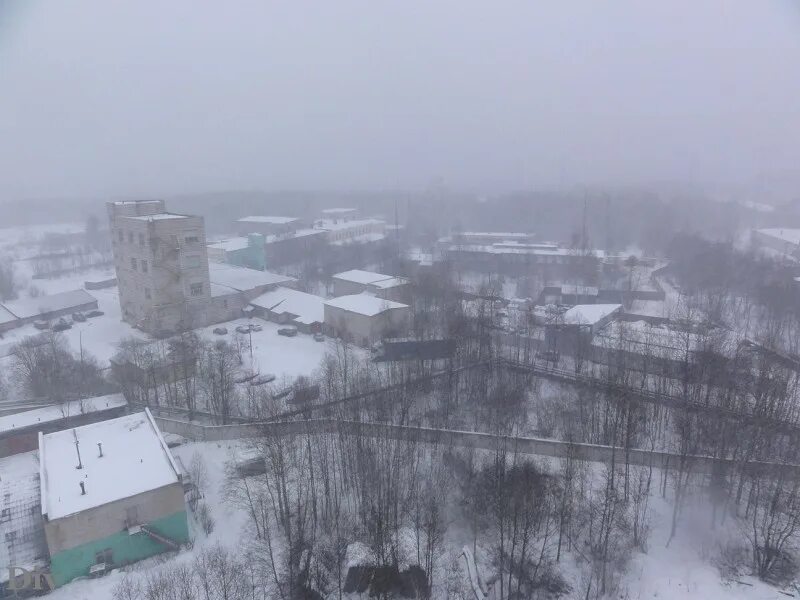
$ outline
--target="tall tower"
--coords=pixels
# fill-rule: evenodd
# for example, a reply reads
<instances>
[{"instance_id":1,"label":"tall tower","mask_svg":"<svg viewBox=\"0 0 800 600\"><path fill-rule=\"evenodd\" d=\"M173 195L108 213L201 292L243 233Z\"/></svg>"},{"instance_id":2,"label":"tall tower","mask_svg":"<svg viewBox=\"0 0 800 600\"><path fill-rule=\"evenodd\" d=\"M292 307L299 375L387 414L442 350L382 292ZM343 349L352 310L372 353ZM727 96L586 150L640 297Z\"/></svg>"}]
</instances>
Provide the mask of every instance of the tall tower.
<instances>
[{"instance_id":1,"label":"tall tower","mask_svg":"<svg viewBox=\"0 0 800 600\"><path fill-rule=\"evenodd\" d=\"M124 320L134 326L154 334L166 334L203 325L207 322L207 313L210 300L210 285L204 224L203 217L168 213L162 200L111 202L107 204L122 315Z\"/></svg>"}]
</instances>

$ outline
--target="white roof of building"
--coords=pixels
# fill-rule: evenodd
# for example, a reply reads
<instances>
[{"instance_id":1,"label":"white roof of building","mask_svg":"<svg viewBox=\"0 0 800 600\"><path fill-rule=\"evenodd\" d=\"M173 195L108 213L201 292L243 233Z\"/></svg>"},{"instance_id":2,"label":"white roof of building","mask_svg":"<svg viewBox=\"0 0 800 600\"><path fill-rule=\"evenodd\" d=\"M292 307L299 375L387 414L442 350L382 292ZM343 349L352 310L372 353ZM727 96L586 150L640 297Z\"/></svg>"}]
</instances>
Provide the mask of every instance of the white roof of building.
<instances>
[{"instance_id":1,"label":"white roof of building","mask_svg":"<svg viewBox=\"0 0 800 600\"><path fill-rule=\"evenodd\" d=\"M249 239L246 237L235 237L227 239L213 242L207 244L208 247L227 251L232 251L241 250L249 247Z\"/></svg>"},{"instance_id":2,"label":"white roof of building","mask_svg":"<svg viewBox=\"0 0 800 600\"><path fill-rule=\"evenodd\" d=\"M378 219L360 219L356 220L335 222L327 220L323 220L317 228L334 231L335 230L341 230L354 229L362 226L371 225L386 225L385 221Z\"/></svg>"},{"instance_id":3,"label":"white roof of building","mask_svg":"<svg viewBox=\"0 0 800 600\"><path fill-rule=\"evenodd\" d=\"M41 512L52 520L179 482L179 471L149 411L147 411L40 436ZM78 441L82 468L78 469L76 441ZM98 442L102 443L103 457L99 457ZM79 482L84 482L86 493L82 495Z\"/></svg>"},{"instance_id":4,"label":"white roof of building","mask_svg":"<svg viewBox=\"0 0 800 600\"><path fill-rule=\"evenodd\" d=\"M298 221L298 218L294 217L272 216L249 216L238 219L238 223L257 223L280 224L287 224Z\"/></svg>"},{"instance_id":5,"label":"white roof of building","mask_svg":"<svg viewBox=\"0 0 800 600\"><path fill-rule=\"evenodd\" d=\"M125 398L120 394L112 394L110 395L72 401L0 417L0 434L62 419L88 413L123 407L127 405Z\"/></svg>"},{"instance_id":6,"label":"white roof of building","mask_svg":"<svg viewBox=\"0 0 800 600\"><path fill-rule=\"evenodd\" d=\"M386 289L397 286L407 284L408 280L401 277L396 277L379 273L356 269L332 275L334 279L366 285L371 285L381 289Z\"/></svg>"},{"instance_id":7,"label":"white roof of building","mask_svg":"<svg viewBox=\"0 0 800 600\"><path fill-rule=\"evenodd\" d=\"M264 286L284 284L296 281L294 278L266 271L262 271L220 263L210 262L209 267L209 274L211 283L217 286L224 286L236 291L245 291Z\"/></svg>"},{"instance_id":8,"label":"white roof of building","mask_svg":"<svg viewBox=\"0 0 800 600\"><path fill-rule=\"evenodd\" d=\"M0 324L3 324L15 321L17 320L17 316L10 311L2 305L0 305Z\"/></svg>"},{"instance_id":9,"label":"white roof of building","mask_svg":"<svg viewBox=\"0 0 800 600\"><path fill-rule=\"evenodd\" d=\"M84 290L80 289L32 298L28 298L9 302L4 305L5 309L15 315L21 318L27 318L56 311L67 310L72 308L76 308L89 303L96 302L96 298Z\"/></svg>"},{"instance_id":10,"label":"white roof of building","mask_svg":"<svg viewBox=\"0 0 800 600\"><path fill-rule=\"evenodd\" d=\"M277 314L290 314L295 316L295 320L302 324L324 323L324 308L325 298L289 288L280 287L276 289L268 292L253 300L250 304L257 307L267 309Z\"/></svg>"},{"instance_id":11,"label":"white roof of building","mask_svg":"<svg viewBox=\"0 0 800 600\"><path fill-rule=\"evenodd\" d=\"M321 211L324 214L339 214L355 212L358 210L355 208L328 208Z\"/></svg>"},{"instance_id":12,"label":"white roof of building","mask_svg":"<svg viewBox=\"0 0 800 600\"><path fill-rule=\"evenodd\" d=\"M325 302L326 305L366 316L374 316L391 309L404 308L409 307L404 304L379 298L366 293L347 295L338 297Z\"/></svg>"},{"instance_id":13,"label":"white roof of building","mask_svg":"<svg viewBox=\"0 0 800 600\"><path fill-rule=\"evenodd\" d=\"M346 281L363 284L370 284L379 281L392 278L392 276L370 271L355 269L339 273L333 275L333 278Z\"/></svg>"},{"instance_id":14,"label":"white roof of building","mask_svg":"<svg viewBox=\"0 0 800 600\"><path fill-rule=\"evenodd\" d=\"M273 243L289 239L325 234L327 230L323 229L304 228L282 234L270 234L265 237L265 243Z\"/></svg>"},{"instance_id":15,"label":"white roof of building","mask_svg":"<svg viewBox=\"0 0 800 600\"><path fill-rule=\"evenodd\" d=\"M170 213L159 213L147 215L129 216L124 216L124 218L127 218L145 221L156 221L161 220L180 219L184 219L189 218L189 215L185 215Z\"/></svg>"},{"instance_id":16,"label":"white roof of building","mask_svg":"<svg viewBox=\"0 0 800 600\"><path fill-rule=\"evenodd\" d=\"M37 456L36 452L27 452L0 458L0 512L4 513L0 526L0 565L4 565L0 572L0 584L8 581L8 570L5 565L13 565L29 570L47 567L47 551L42 520L38 510L40 499L40 488Z\"/></svg>"},{"instance_id":17,"label":"white roof of building","mask_svg":"<svg viewBox=\"0 0 800 600\"><path fill-rule=\"evenodd\" d=\"M620 310L623 306L620 304L586 304L584 305L576 305L567 310L563 315L563 321L565 324L582 325L593 325L600 321L609 315Z\"/></svg>"},{"instance_id":18,"label":"white roof of building","mask_svg":"<svg viewBox=\"0 0 800 600\"><path fill-rule=\"evenodd\" d=\"M800 229L784 228L767 228L758 230L761 234L776 238L789 244L800 245Z\"/></svg>"}]
</instances>

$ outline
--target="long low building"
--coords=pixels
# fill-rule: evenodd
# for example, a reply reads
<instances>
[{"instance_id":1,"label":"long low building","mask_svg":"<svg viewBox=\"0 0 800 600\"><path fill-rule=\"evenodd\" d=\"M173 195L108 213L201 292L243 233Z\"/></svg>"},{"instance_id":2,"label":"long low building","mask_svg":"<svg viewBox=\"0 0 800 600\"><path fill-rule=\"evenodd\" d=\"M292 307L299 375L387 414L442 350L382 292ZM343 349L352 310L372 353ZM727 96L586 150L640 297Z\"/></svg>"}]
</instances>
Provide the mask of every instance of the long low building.
<instances>
[{"instance_id":1,"label":"long low building","mask_svg":"<svg viewBox=\"0 0 800 600\"><path fill-rule=\"evenodd\" d=\"M127 403L122 394L112 394L110 395L71 401L27 411L12 414L0 417L0 458L33 450L38 447L38 431L49 433L119 416L127 411Z\"/></svg>"},{"instance_id":2,"label":"long low building","mask_svg":"<svg viewBox=\"0 0 800 600\"><path fill-rule=\"evenodd\" d=\"M410 283L408 279L364 270L354 269L333 275L334 296L352 295L367 292L378 297L399 302L408 301Z\"/></svg>"},{"instance_id":3,"label":"long low building","mask_svg":"<svg viewBox=\"0 0 800 600\"><path fill-rule=\"evenodd\" d=\"M0 305L0 333L38 320L49 321L77 312L93 310L98 308L97 299L83 289L78 289L34 298L19 299Z\"/></svg>"},{"instance_id":4,"label":"long low building","mask_svg":"<svg viewBox=\"0 0 800 600\"><path fill-rule=\"evenodd\" d=\"M324 308L325 298L290 288L278 287L277 289L264 293L249 303L256 308L255 315L282 324L294 325L301 331L308 333L314 333L320 331L324 322Z\"/></svg>"},{"instance_id":5,"label":"long low building","mask_svg":"<svg viewBox=\"0 0 800 600\"><path fill-rule=\"evenodd\" d=\"M410 324L410 309L408 305L376 297L365 293L342 296L326 301L324 305L325 328L331 334L363 346L369 346L386 337L403 337Z\"/></svg>"}]
</instances>

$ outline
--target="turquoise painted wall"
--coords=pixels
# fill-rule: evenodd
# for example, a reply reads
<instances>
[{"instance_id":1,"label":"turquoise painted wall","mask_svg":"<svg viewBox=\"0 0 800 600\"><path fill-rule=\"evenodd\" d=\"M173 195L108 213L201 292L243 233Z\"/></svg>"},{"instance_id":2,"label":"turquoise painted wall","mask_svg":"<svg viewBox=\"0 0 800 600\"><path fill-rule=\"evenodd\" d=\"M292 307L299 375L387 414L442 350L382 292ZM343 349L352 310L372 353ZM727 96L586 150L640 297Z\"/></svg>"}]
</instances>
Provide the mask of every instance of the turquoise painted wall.
<instances>
[{"instance_id":1,"label":"turquoise painted wall","mask_svg":"<svg viewBox=\"0 0 800 600\"><path fill-rule=\"evenodd\" d=\"M234 265L260 270L265 270L266 266L264 245L266 240L262 234L248 234L248 247L238 250L234 250L226 252L227 262Z\"/></svg>"},{"instance_id":2,"label":"turquoise painted wall","mask_svg":"<svg viewBox=\"0 0 800 600\"><path fill-rule=\"evenodd\" d=\"M63 551L51 557L50 571L56 586L60 586L80 576L88 576L90 567L96 563L96 553L112 548L114 566L121 566L170 550L165 546L142 533L130 535L125 530L111 536ZM186 512L182 511L147 524L155 531L179 543L186 543L189 539L189 535Z\"/></svg>"}]
</instances>

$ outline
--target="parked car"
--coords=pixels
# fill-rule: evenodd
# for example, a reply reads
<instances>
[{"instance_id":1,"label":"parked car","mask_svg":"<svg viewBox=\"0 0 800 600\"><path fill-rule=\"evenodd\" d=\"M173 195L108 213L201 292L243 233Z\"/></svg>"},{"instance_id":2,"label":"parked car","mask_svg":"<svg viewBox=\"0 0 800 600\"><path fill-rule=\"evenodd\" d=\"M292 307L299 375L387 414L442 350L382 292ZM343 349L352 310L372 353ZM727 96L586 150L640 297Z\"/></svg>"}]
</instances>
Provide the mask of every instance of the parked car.
<instances>
[{"instance_id":1,"label":"parked car","mask_svg":"<svg viewBox=\"0 0 800 600\"><path fill-rule=\"evenodd\" d=\"M325 337L323 333L318 332L313 335L313 339L318 342L322 342L325 341Z\"/></svg>"},{"instance_id":2,"label":"parked car","mask_svg":"<svg viewBox=\"0 0 800 600\"><path fill-rule=\"evenodd\" d=\"M228 329L225 327L217 327L212 330L213 334L220 335L225 335L228 333Z\"/></svg>"},{"instance_id":3,"label":"parked car","mask_svg":"<svg viewBox=\"0 0 800 600\"><path fill-rule=\"evenodd\" d=\"M297 335L297 328L295 327L286 327L278 329L278 334L284 336L289 337L293 337Z\"/></svg>"},{"instance_id":4,"label":"parked car","mask_svg":"<svg viewBox=\"0 0 800 600\"><path fill-rule=\"evenodd\" d=\"M241 371L234 376L234 383L245 383L253 379L258 375L255 372L247 369Z\"/></svg>"},{"instance_id":5,"label":"parked car","mask_svg":"<svg viewBox=\"0 0 800 600\"><path fill-rule=\"evenodd\" d=\"M38 320L33 322L33 324L36 329L42 330L46 330L50 328L50 326L48 322L43 320Z\"/></svg>"},{"instance_id":6,"label":"parked car","mask_svg":"<svg viewBox=\"0 0 800 600\"><path fill-rule=\"evenodd\" d=\"M58 332L66 330L71 328L72 324L63 318L60 318L52 327L52 331Z\"/></svg>"},{"instance_id":7,"label":"parked car","mask_svg":"<svg viewBox=\"0 0 800 600\"><path fill-rule=\"evenodd\" d=\"M104 312L100 310L94 310L87 312L85 315L86 317L91 318L102 316L104 315Z\"/></svg>"},{"instance_id":8,"label":"parked car","mask_svg":"<svg viewBox=\"0 0 800 600\"><path fill-rule=\"evenodd\" d=\"M248 334L251 330L249 325L240 325L236 327L236 332L243 334Z\"/></svg>"},{"instance_id":9,"label":"parked car","mask_svg":"<svg viewBox=\"0 0 800 600\"><path fill-rule=\"evenodd\" d=\"M72 317L73 322L84 322L87 320L87 316L80 312L76 312L71 315Z\"/></svg>"},{"instance_id":10,"label":"parked car","mask_svg":"<svg viewBox=\"0 0 800 600\"><path fill-rule=\"evenodd\" d=\"M270 383L276 379L275 375L267 373L268 374L261 374L250 380L250 386L258 386Z\"/></svg>"},{"instance_id":11,"label":"parked car","mask_svg":"<svg viewBox=\"0 0 800 600\"><path fill-rule=\"evenodd\" d=\"M263 327L259 324L250 324L250 330L258 332L258 331L262 331Z\"/></svg>"}]
</instances>

